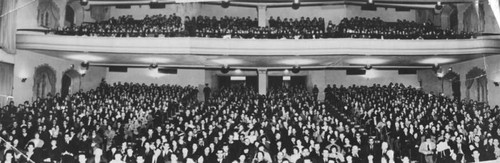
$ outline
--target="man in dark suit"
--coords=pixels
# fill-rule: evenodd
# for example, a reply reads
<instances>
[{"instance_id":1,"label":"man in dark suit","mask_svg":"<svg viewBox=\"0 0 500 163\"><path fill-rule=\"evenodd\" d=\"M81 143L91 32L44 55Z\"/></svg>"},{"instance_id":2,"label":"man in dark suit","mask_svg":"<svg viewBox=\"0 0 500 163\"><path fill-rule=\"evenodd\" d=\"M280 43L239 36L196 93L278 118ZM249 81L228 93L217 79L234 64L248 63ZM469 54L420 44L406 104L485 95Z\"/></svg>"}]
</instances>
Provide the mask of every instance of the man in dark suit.
<instances>
[{"instance_id":1,"label":"man in dark suit","mask_svg":"<svg viewBox=\"0 0 500 163\"><path fill-rule=\"evenodd\" d=\"M205 102L207 102L210 97L211 89L208 85L208 82L207 84L206 82L205 87L203 90L204 94Z\"/></svg>"},{"instance_id":2,"label":"man in dark suit","mask_svg":"<svg viewBox=\"0 0 500 163\"><path fill-rule=\"evenodd\" d=\"M378 151L380 151L380 150L376 144L374 143L374 139L372 138L370 138L367 145L361 150L364 152L362 152L365 156L372 155L374 157L375 163L378 161L376 160L380 161L379 154L378 156Z\"/></svg>"}]
</instances>

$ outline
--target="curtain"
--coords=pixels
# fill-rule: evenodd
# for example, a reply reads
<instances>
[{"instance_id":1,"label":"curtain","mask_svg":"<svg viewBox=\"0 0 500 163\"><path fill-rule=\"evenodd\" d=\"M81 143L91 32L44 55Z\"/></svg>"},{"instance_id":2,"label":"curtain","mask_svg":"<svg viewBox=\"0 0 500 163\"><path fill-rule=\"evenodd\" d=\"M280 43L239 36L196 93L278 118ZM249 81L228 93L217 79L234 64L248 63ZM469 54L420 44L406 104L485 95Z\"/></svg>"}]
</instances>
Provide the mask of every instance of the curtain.
<instances>
[{"instance_id":1,"label":"curtain","mask_svg":"<svg viewBox=\"0 0 500 163\"><path fill-rule=\"evenodd\" d=\"M17 0L0 0L0 3L2 3L1 15L5 15L4 16L0 18L0 45L4 51L11 54L15 54L16 52L16 16L17 16L16 12L8 12L15 9L17 4Z\"/></svg>"},{"instance_id":2,"label":"curtain","mask_svg":"<svg viewBox=\"0 0 500 163\"><path fill-rule=\"evenodd\" d=\"M56 71L51 67L47 64L45 64L40 66L35 69L35 73L33 79L34 79L33 92L33 97L44 97L49 93L53 95L55 94L56 90Z\"/></svg>"},{"instance_id":3,"label":"curtain","mask_svg":"<svg viewBox=\"0 0 500 163\"><path fill-rule=\"evenodd\" d=\"M472 79L466 79L465 83L466 87L466 98L469 99L470 99L470 90L474 82L474 81L473 77Z\"/></svg>"},{"instance_id":4,"label":"curtain","mask_svg":"<svg viewBox=\"0 0 500 163\"><path fill-rule=\"evenodd\" d=\"M8 104L9 100L13 100L8 96L12 96L13 82L14 74L14 65L12 64L1 62L0 63L0 107L2 107Z\"/></svg>"},{"instance_id":5,"label":"curtain","mask_svg":"<svg viewBox=\"0 0 500 163\"><path fill-rule=\"evenodd\" d=\"M477 78L478 92L478 101L486 102L488 101L487 98L487 78L484 74L484 76Z\"/></svg>"}]
</instances>

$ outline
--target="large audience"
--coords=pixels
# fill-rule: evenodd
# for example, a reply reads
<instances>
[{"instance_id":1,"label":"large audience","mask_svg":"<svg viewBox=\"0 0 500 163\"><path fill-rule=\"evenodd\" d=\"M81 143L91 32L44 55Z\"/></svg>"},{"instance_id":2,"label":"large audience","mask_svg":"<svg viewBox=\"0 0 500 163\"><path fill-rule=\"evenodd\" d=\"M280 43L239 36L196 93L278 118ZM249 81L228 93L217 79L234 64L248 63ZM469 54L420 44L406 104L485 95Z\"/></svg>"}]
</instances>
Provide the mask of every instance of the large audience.
<instances>
[{"instance_id":1,"label":"large audience","mask_svg":"<svg viewBox=\"0 0 500 163\"><path fill-rule=\"evenodd\" d=\"M257 18L243 17L230 17L226 16L220 18L204 16L191 17L187 16L183 19L175 14L169 15L164 15L160 14L151 16L147 15L141 20L136 20L130 15L122 16L105 21L93 23L84 23L78 26L73 25L57 29L56 34L65 35L91 36L114 37L200 37L223 38L264 39L309 39L332 38L367 38L390 39L464 39L473 38L475 34L468 32L457 32L451 29L443 30L436 27L430 22L421 24L404 20L397 20L397 22L385 22L377 18L364 18L356 17L348 19L344 18L337 26L330 21L326 25L324 18L290 18L270 17L266 27L259 26Z\"/></svg>"},{"instance_id":2,"label":"large audience","mask_svg":"<svg viewBox=\"0 0 500 163\"><path fill-rule=\"evenodd\" d=\"M65 97L55 96L14 106L12 103L2 108L0 132L2 139L2 162L75 162L148 163L180 162L193 163L272 163L394 163L415 161L431 163L464 162L475 162L487 160L500 160L499 127L500 110L498 106L491 108L487 105L475 102L454 100L441 96L432 95L417 89L399 84L339 87L329 85L324 89L325 97L324 102L317 101L317 86L312 92L301 86L295 86L270 89L266 95L260 95L251 88L237 86L206 93L210 96L203 102L197 101L198 89L191 86L183 87L170 85L108 84L103 82L97 89L86 92L81 92Z\"/></svg>"}]
</instances>

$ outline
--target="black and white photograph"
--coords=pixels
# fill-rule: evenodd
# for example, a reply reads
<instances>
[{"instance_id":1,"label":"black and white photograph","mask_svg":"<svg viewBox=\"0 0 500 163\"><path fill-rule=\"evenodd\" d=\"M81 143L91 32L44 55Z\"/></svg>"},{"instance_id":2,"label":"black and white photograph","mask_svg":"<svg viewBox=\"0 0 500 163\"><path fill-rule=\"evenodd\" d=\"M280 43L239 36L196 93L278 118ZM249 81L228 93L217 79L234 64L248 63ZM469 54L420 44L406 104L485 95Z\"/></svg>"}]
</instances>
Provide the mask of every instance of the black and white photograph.
<instances>
[{"instance_id":1,"label":"black and white photograph","mask_svg":"<svg viewBox=\"0 0 500 163\"><path fill-rule=\"evenodd\" d=\"M0 163L500 163L500 0L0 0Z\"/></svg>"}]
</instances>

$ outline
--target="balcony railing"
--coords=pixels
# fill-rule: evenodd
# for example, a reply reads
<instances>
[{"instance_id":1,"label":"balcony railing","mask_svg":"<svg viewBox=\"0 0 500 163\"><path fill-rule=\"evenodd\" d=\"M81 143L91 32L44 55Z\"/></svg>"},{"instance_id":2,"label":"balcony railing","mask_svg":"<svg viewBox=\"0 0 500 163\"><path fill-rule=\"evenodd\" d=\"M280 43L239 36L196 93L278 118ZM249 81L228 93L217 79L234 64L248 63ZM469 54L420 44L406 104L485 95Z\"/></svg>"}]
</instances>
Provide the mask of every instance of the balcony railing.
<instances>
[{"instance_id":1,"label":"balcony railing","mask_svg":"<svg viewBox=\"0 0 500 163\"><path fill-rule=\"evenodd\" d=\"M234 39L179 37L167 38L136 37L132 38L122 37L118 38L112 37L66 36L56 35L34 34L23 34L17 33L17 46L19 49L38 50L71 51L111 53L160 54L180 54L229 55L448 55L471 54L496 54L500 53L500 40L496 37L479 37L475 39L433 40L394 40L372 39L335 38L327 39L305 39L301 40L289 39L282 40L270 39Z\"/></svg>"}]
</instances>

